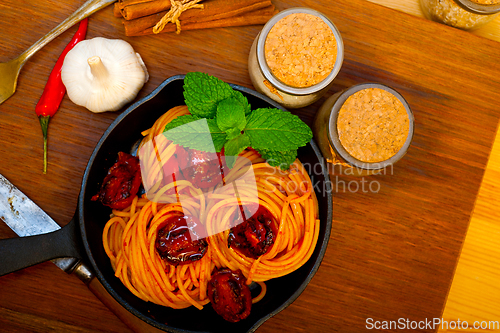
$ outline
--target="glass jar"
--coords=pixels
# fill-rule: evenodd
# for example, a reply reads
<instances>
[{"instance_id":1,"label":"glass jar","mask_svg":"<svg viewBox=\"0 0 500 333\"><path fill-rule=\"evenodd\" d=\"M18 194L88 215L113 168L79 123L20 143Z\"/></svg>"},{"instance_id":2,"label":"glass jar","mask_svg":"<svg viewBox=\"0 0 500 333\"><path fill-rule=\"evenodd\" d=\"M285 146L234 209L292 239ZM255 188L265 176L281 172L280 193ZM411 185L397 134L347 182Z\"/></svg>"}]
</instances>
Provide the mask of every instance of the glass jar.
<instances>
[{"instance_id":1,"label":"glass jar","mask_svg":"<svg viewBox=\"0 0 500 333\"><path fill-rule=\"evenodd\" d=\"M414 116L406 100L394 89L378 83L364 83L356 85L332 95L323 104L316 115L313 127L314 137L328 165L330 174L335 175L341 174L359 176L371 175L383 172L390 168L405 155L413 137L414 127Z\"/></svg>"},{"instance_id":2,"label":"glass jar","mask_svg":"<svg viewBox=\"0 0 500 333\"><path fill-rule=\"evenodd\" d=\"M334 24L323 14L312 9L296 7L281 11L268 21L254 41L249 55L248 64L249 75L256 90L272 99L287 108L299 108L312 104L325 94L331 86L341 67L344 56L343 42L340 33Z\"/></svg>"},{"instance_id":3,"label":"glass jar","mask_svg":"<svg viewBox=\"0 0 500 333\"><path fill-rule=\"evenodd\" d=\"M434 21L465 30L471 30L479 28L495 19L500 12L500 0L420 0L420 6L426 18Z\"/></svg>"}]
</instances>

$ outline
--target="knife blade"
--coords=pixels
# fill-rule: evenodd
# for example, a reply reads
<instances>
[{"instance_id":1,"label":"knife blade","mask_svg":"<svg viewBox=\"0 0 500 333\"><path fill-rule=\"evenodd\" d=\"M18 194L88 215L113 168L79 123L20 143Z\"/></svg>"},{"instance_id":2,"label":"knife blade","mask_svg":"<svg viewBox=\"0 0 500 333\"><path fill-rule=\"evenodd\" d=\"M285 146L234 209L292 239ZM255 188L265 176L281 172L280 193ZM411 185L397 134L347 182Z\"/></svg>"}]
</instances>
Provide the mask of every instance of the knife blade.
<instances>
[{"instance_id":1,"label":"knife blade","mask_svg":"<svg viewBox=\"0 0 500 333\"><path fill-rule=\"evenodd\" d=\"M29 198L2 175L0 173L0 220L4 221L18 236L23 237L48 233L57 230L61 228L57 222L56 222ZM55 265L64 271L69 272L78 264L79 259L67 257L54 259L52 261Z\"/></svg>"}]
</instances>

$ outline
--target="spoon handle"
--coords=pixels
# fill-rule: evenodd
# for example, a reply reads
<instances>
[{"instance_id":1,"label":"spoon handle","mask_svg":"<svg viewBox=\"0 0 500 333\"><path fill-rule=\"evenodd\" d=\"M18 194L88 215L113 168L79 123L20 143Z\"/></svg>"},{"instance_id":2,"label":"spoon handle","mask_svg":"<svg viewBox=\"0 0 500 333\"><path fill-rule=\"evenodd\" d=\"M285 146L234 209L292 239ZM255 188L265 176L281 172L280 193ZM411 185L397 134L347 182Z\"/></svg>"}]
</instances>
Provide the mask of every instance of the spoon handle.
<instances>
[{"instance_id":1,"label":"spoon handle","mask_svg":"<svg viewBox=\"0 0 500 333\"><path fill-rule=\"evenodd\" d=\"M48 43L65 31L80 21L96 12L105 7L116 1L117 0L89 0L86 2L66 19L44 36L41 38L16 58L17 62L22 66L27 60Z\"/></svg>"}]
</instances>

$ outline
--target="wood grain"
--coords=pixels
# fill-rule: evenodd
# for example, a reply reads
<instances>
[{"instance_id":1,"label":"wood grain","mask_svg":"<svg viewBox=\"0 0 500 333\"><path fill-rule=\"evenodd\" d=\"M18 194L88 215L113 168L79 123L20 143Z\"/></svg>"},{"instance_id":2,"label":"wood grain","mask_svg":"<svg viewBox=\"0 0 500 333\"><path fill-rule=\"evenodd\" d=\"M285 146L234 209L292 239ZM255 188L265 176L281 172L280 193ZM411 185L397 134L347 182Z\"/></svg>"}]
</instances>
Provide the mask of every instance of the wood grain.
<instances>
[{"instance_id":1,"label":"wood grain","mask_svg":"<svg viewBox=\"0 0 500 333\"><path fill-rule=\"evenodd\" d=\"M496 137L478 196L469 227L443 313L442 319L450 323L460 320L465 321L471 325L477 322L493 331L500 331L500 290L498 286L497 279L500 272L500 243L499 239L500 229L499 223L500 217L500 208L498 204L498 198L500 191L500 130ZM417 16L424 17L416 0L396 1L392 0L368 0L370 1ZM500 42L500 19L496 18L495 20L483 27L470 33ZM446 330L447 325L440 326L439 332L460 331L451 329Z\"/></svg>"},{"instance_id":2,"label":"wood grain","mask_svg":"<svg viewBox=\"0 0 500 333\"><path fill-rule=\"evenodd\" d=\"M367 318L378 320L422 320L441 316L495 135L500 114L497 105L500 95L500 70L496 64L498 43L362 0L337 0L333 6L328 0L305 1L273 1L279 9L295 6L312 7L328 15L341 31L345 46L344 64L329 94L357 83L372 81L384 83L396 89L407 99L415 114L416 126L414 141L407 155L386 175L358 178L334 178L334 223L329 247L322 266L304 293L288 308L264 324L258 331L322 332L326 331L357 332L364 330ZM42 137L34 109L50 71L60 53L77 28L72 28L41 50L26 64L21 73L16 94L0 106L0 172L14 183L62 225L66 224L74 213L81 180L87 161L102 133L119 113L93 114L64 99L61 109L51 122L49 132L49 172L42 176ZM86 332L97 331L112 332L129 330L79 280L63 273L49 262L0 278L0 327L6 332ZM194 71L203 71L229 82L251 87L246 62L251 43L260 30L261 26L218 29L128 38L109 7L90 17L88 39L96 36L128 40L145 61L151 76L139 97L145 96L169 76ZM62 20L81 4L69 0L47 1L5 0L0 5L1 61L5 61L20 53ZM310 123L323 99L309 107L295 111ZM13 233L3 223L0 227L0 238L13 237ZM358 187L380 185L379 193L364 192Z\"/></svg>"}]
</instances>

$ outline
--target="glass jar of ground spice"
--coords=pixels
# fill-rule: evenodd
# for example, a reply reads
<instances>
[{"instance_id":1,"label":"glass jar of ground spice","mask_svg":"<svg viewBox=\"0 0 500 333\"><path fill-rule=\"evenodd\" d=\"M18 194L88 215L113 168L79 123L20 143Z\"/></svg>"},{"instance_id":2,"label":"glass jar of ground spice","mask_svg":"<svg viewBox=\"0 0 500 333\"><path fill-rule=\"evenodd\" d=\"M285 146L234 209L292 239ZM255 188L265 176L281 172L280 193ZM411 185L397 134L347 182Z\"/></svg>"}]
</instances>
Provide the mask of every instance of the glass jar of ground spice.
<instances>
[{"instance_id":1,"label":"glass jar of ground spice","mask_svg":"<svg viewBox=\"0 0 500 333\"><path fill-rule=\"evenodd\" d=\"M378 173L395 163L405 155L413 137L414 125L414 117L409 105L401 95L393 89L384 85L376 83L363 83L337 93L326 100L317 113L313 128L315 138L329 166L338 166L337 171L332 167L332 173L340 173L354 175L366 175Z\"/></svg>"},{"instance_id":2,"label":"glass jar of ground spice","mask_svg":"<svg viewBox=\"0 0 500 333\"><path fill-rule=\"evenodd\" d=\"M426 18L458 28L465 30L471 30L479 28L495 19L500 13L500 0L420 0L420 6Z\"/></svg>"},{"instance_id":3,"label":"glass jar of ground spice","mask_svg":"<svg viewBox=\"0 0 500 333\"><path fill-rule=\"evenodd\" d=\"M343 61L344 53L343 43L340 33L333 23L324 15L314 10L307 8L291 8L282 11L269 20L254 41L249 55L248 66L250 78L256 90L288 108L299 108L311 104L316 101L327 92L340 69Z\"/></svg>"}]
</instances>

